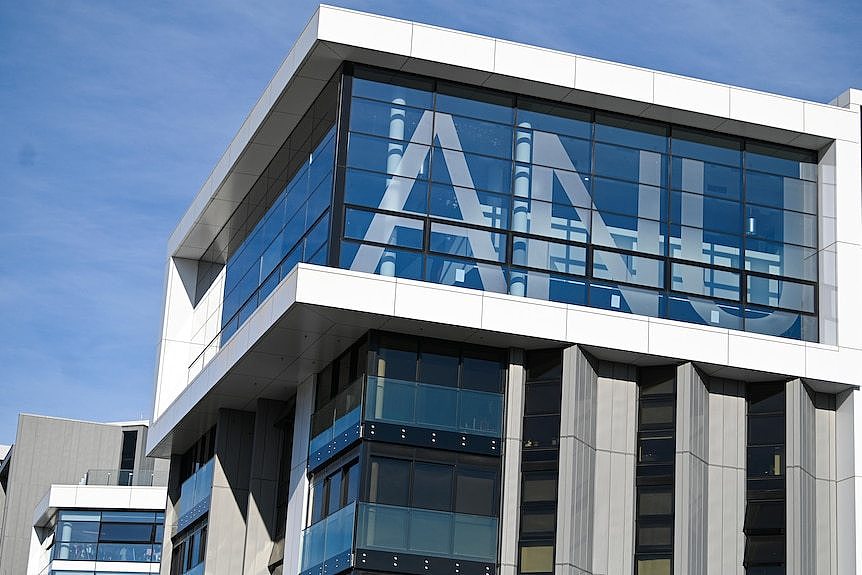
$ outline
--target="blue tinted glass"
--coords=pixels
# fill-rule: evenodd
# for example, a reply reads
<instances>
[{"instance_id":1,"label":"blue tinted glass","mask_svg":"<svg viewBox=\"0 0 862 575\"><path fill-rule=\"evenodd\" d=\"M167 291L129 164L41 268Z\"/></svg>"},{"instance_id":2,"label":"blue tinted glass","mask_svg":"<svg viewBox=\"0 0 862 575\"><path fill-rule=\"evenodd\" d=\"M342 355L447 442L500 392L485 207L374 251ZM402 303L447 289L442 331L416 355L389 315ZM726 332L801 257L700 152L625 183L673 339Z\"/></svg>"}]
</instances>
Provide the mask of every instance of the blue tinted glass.
<instances>
[{"instance_id":1,"label":"blue tinted glass","mask_svg":"<svg viewBox=\"0 0 862 575\"><path fill-rule=\"evenodd\" d=\"M460 143L460 149L466 152L471 152L510 159L512 157L513 131L511 126L498 124L474 119L437 113L435 117L435 122L438 126L436 130L440 130L439 124L451 120L454 124L458 137L458 142L448 142L442 137L439 142L441 146L447 147L451 144Z\"/></svg>"},{"instance_id":2,"label":"blue tinted glass","mask_svg":"<svg viewBox=\"0 0 862 575\"><path fill-rule=\"evenodd\" d=\"M559 170L576 171L586 174L590 172L591 160L591 145L589 140L579 139L538 132L533 132L531 139L523 138L527 133L519 131L519 147L516 159L520 161L530 161L534 164L551 167ZM527 157L526 150L529 145L531 154Z\"/></svg>"},{"instance_id":3,"label":"blue tinted glass","mask_svg":"<svg viewBox=\"0 0 862 575\"><path fill-rule=\"evenodd\" d=\"M598 245L658 255L664 255L667 229L667 225L658 221L641 219L615 214L604 214L593 210L591 236L593 245Z\"/></svg>"},{"instance_id":4,"label":"blue tinted glass","mask_svg":"<svg viewBox=\"0 0 862 575\"><path fill-rule=\"evenodd\" d=\"M576 172L568 172L547 167L517 164L515 168L513 192L515 196L572 206L590 207L592 203L590 192L590 178L588 174L580 174Z\"/></svg>"},{"instance_id":5,"label":"blue tinted glass","mask_svg":"<svg viewBox=\"0 0 862 575\"><path fill-rule=\"evenodd\" d=\"M593 277L619 282L637 284L642 286L660 288L664 286L664 262L661 260L626 254L593 250Z\"/></svg>"},{"instance_id":6,"label":"blue tinted glass","mask_svg":"<svg viewBox=\"0 0 862 575\"><path fill-rule=\"evenodd\" d=\"M409 178L419 178L428 173L428 161L429 147L420 144L399 142L375 137L351 133L349 137L347 163L348 167L355 167L373 171L397 175Z\"/></svg>"},{"instance_id":7,"label":"blue tinted glass","mask_svg":"<svg viewBox=\"0 0 862 575\"><path fill-rule=\"evenodd\" d=\"M359 98L354 98L351 103L350 130L397 140L408 140L427 144L431 144L431 116L426 121L423 130L418 133L416 131L421 119L427 112L423 110L401 106L394 106L389 103L372 101Z\"/></svg>"},{"instance_id":8,"label":"blue tinted glass","mask_svg":"<svg viewBox=\"0 0 862 575\"><path fill-rule=\"evenodd\" d=\"M816 218L812 215L794 212L777 210L756 206L746 206L746 231L747 235L768 240L805 246L814 248L817 244L816 225Z\"/></svg>"},{"instance_id":9,"label":"blue tinted glass","mask_svg":"<svg viewBox=\"0 0 862 575\"><path fill-rule=\"evenodd\" d=\"M700 132L674 127L671 147L673 155L715 163L726 164L732 166L741 166L742 155L741 150L741 140L735 138Z\"/></svg>"},{"instance_id":10,"label":"blue tinted glass","mask_svg":"<svg viewBox=\"0 0 862 575\"><path fill-rule=\"evenodd\" d=\"M667 193L662 189L644 184L601 178L595 178L592 183L594 206L603 213L610 212L656 220L665 219L667 208L666 204Z\"/></svg>"},{"instance_id":11,"label":"blue tinted glass","mask_svg":"<svg viewBox=\"0 0 862 575\"><path fill-rule=\"evenodd\" d=\"M512 269L510 273L510 294L538 299L578 305L587 305L587 290L585 281L562 275L531 270L522 270Z\"/></svg>"},{"instance_id":12,"label":"blue tinted glass","mask_svg":"<svg viewBox=\"0 0 862 575\"><path fill-rule=\"evenodd\" d=\"M666 156L652 151L642 150L597 143L595 147L595 174L660 186L664 186L666 181Z\"/></svg>"},{"instance_id":13,"label":"blue tinted glass","mask_svg":"<svg viewBox=\"0 0 862 575\"><path fill-rule=\"evenodd\" d=\"M488 260L505 261L505 235L472 228L467 228L437 223L432 223L430 237L430 250L440 253Z\"/></svg>"},{"instance_id":14,"label":"blue tinted glass","mask_svg":"<svg viewBox=\"0 0 862 575\"><path fill-rule=\"evenodd\" d=\"M798 311L813 312L815 292L813 285L803 284L771 278L748 275L747 280L747 301L752 304L783 308Z\"/></svg>"},{"instance_id":15,"label":"blue tinted glass","mask_svg":"<svg viewBox=\"0 0 862 575\"><path fill-rule=\"evenodd\" d=\"M308 186L310 190L314 190L325 178L331 174L334 167L334 139L330 139L323 145L318 147L310 158L308 172Z\"/></svg>"},{"instance_id":16,"label":"blue tinted glass","mask_svg":"<svg viewBox=\"0 0 862 575\"><path fill-rule=\"evenodd\" d=\"M345 203L365 206L375 208L391 209L425 215L426 209L428 186L427 182L360 170L348 169L346 174L345 193ZM384 208L384 203L393 207ZM386 197L387 189L390 195Z\"/></svg>"},{"instance_id":17,"label":"blue tinted glass","mask_svg":"<svg viewBox=\"0 0 862 575\"><path fill-rule=\"evenodd\" d=\"M276 269L263 281L258 289L258 298L261 302L273 291L280 281L279 270Z\"/></svg>"},{"instance_id":18,"label":"blue tinted glass","mask_svg":"<svg viewBox=\"0 0 862 575\"><path fill-rule=\"evenodd\" d=\"M596 140L665 153L667 152L667 139L665 126L642 121L631 117L613 116L596 113L595 136Z\"/></svg>"},{"instance_id":19,"label":"blue tinted glass","mask_svg":"<svg viewBox=\"0 0 862 575\"><path fill-rule=\"evenodd\" d=\"M340 267L351 270L410 279L422 280L422 253L408 251L390 247L384 248L376 246L364 245L347 241L341 241Z\"/></svg>"},{"instance_id":20,"label":"blue tinted glass","mask_svg":"<svg viewBox=\"0 0 862 575\"><path fill-rule=\"evenodd\" d=\"M314 223L323 212L330 206L332 199L332 179L330 173L318 186L316 190L311 194L307 202L307 207L305 225L307 227Z\"/></svg>"},{"instance_id":21,"label":"blue tinted glass","mask_svg":"<svg viewBox=\"0 0 862 575\"><path fill-rule=\"evenodd\" d=\"M671 222L693 227L697 227L732 234L742 234L742 215L741 204L712 197L680 192L671 192Z\"/></svg>"},{"instance_id":22,"label":"blue tinted glass","mask_svg":"<svg viewBox=\"0 0 862 575\"><path fill-rule=\"evenodd\" d=\"M309 261L312 255L316 254L319 250L329 239L329 214L327 213L308 233L305 239L304 261Z\"/></svg>"},{"instance_id":23,"label":"blue tinted glass","mask_svg":"<svg viewBox=\"0 0 862 575\"><path fill-rule=\"evenodd\" d=\"M664 316L665 297L661 292L627 286L616 286L608 284L593 283L589 284L589 305L593 307L655 317L660 317Z\"/></svg>"},{"instance_id":24,"label":"blue tinted glass","mask_svg":"<svg viewBox=\"0 0 862 575\"><path fill-rule=\"evenodd\" d=\"M308 196L311 191L308 186L308 166L304 165L291 182L286 187L284 194L284 205L285 217L289 219L305 202Z\"/></svg>"},{"instance_id":25,"label":"blue tinted glass","mask_svg":"<svg viewBox=\"0 0 862 575\"><path fill-rule=\"evenodd\" d=\"M436 109L440 111L497 122L509 125L513 123L514 115L513 102L511 96L485 91L463 86L440 83L436 97Z\"/></svg>"},{"instance_id":26,"label":"blue tinted glass","mask_svg":"<svg viewBox=\"0 0 862 575\"><path fill-rule=\"evenodd\" d=\"M422 248L424 224L421 220L355 209L347 209L345 214L344 233L345 237L354 239L420 249Z\"/></svg>"},{"instance_id":27,"label":"blue tinted glass","mask_svg":"<svg viewBox=\"0 0 862 575\"><path fill-rule=\"evenodd\" d=\"M770 173L789 177L815 181L817 174L817 160L815 155L811 152L760 143L749 142L746 146L745 161L746 169Z\"/></svg>"},{"instance_id":28,"label":"blue tinted glass","mask_svg":"<svg viewBox=\"0 0 862 575\"><path fill-rule=\"evenodd\" d=\"M671 295L668 299L668 318L681 321L730 329L742 329L742 313L739 306L716 302L706 299L687 296Z\"/></svg>"},{"instance_id":29,"label":"blue tinted glass","mask_svg":"<svg viewBox=\"0 0 862 575\"><path fill-rule=\"evenodd\" d=\"M435 256L428 256L426 263L425 279L434 283L501 293L507 293L507 279L503 268L498 265L460 260Z\"/></svg>"},{"instance_id":30,"label":"blue tinted glass","mask_svg":"<svg viewBox=\"0 0 862 575\"><path fill-rule=\"evenodd\" d=\"M513 251L512 260L514 265L583 276L586 272L586 248L580 246L547 241L531 238L514 236L513 241Z\"/></svg>"},{"instance_id":31,"label":"blue tinted glass","mask_svg":"<svg viewBox=\"0 0 862 575\"><path fill-rule=\"evenodd\" d=\"M586 208L575 208L558 204L552 204L545 202L515 199L513 211L512 229L517 232L529 233L542 236L586 243L589 241L589 232L591 211Z\"/></svg>"},{"instance_id":32,"label":"blue tinted glass","mask_svg":"<svg viewBox=\"0 0 862 575\"><path fill-rule=\"evenodd\" d=\"M673 225L670 227L671 233L671 257L714 265L737 268L741 266L742 237L684 226Z\"/></svg>"},{"instance_id":33,"label":"blue tinted glass","mask_svg":"<svg viewBox=\"0 0 862 575\"><path fill-rule=\"evenodd\" d=\"M564 106L560 106L543 102L526 100L520 102L516 121L518 126L546 132L590 139L592 130L590 112L579 110Z\"/></svg>"},{"instance_id":34,"label":"blue tinted glass","mask_svg":"<svg viewBox=\"0 0 862 575\"><path fill-rule=\"evenodd\" d=\"M746 269L752 271L786 276L794 278L813 281L817 281L817 249L754 239L746 239L745 264Z\"/></svg>"},{"instance_id":35,"label":"blue tinted glass","mask_svg":"<svg viewBox=\"0 0 862 575\"><path fill-rule=\"evenodd\" d=\"M746 307L744 326L745 331L809 341L816 341L816 318L809 316L803 316L799 313L774 310L759 309L755 307Z\"/></svg>"},{"instance_id":36,"label":"blue tinted glass","mask_svg":"<svg viewBox=\"0 0 862 575\"><path fill-rule=\"evenodd\" d=\"M815 214L817 209L817 187L815 182L756 172L748 171L746 175L746 202L754 203L781 209L800 211Z\"/></svg>"},{"instance_id":37,"label":"blue tinted glass","mask_svg":"<svg viewBox=\"0 0 862 575\"><path fill-rule=\"evenodd\" d=\"M283 279L289 274L302 259L302 247L300 244L290 252L283 260L279 268L280 270L280 278Z\"/></svg>"},{"instance_id":38,"label":"blue tinted glass","mask_svg":"<svg viewBox=\"0 0 862 575\"><path fill-rule=\"evenodd\" d=\"M701 296L714 297L738 300L740 295L740 277L737 273L721 270L677 263L672 263L672 283L671 288L675 291L683 292Z\"/></svg>"},{"instance_id":39,"label":"blue tinted glass","mask_svg":"<svg viewBox=\"0 0 862 575\"><path fill-rule=\"evenodd\" d=\"M352 81L352 95L382 101L389 103L397 101L399 104L428 109L432 108L433 96L430 91L433 87L432 82L419 80L413 81L405 81L399 78L399 83L403 83L408 85L398 85L391 83L394 79L394 75L383 73L361 71ZM378 80L374 81L359 76L359 74Z\"/></svg>"},{"instance_id":40,"label":"blue tinted glass","mask_svg":"<svg viewBox=\"0 0 862 575\"><path fill-rule=\"evenodd\" d=\"M508 194L511 188L512 166L510 161L490 157L464 153L453 150L445 150L434 147L432 161L433 167L432 180L439 182L468 188L473 187L491 192Z\"/></svg>"},{"instance_id":41,"label":"blue tinted glass","mask_svg":"<svg viewBox=\"0 0 862 575\"><path fill-rule=\"evenodd\" d=\"M713 196L728 200L739 200L742 186L742 173L740 169L716 164L705 163L698 160L673 157L672 162L672 188L688 192Z\"/></svg>"},{"instance_id":42,"label":"blue tinted glass","mask_svg":"<svg viewBox=\"0 0 862 575\"><path fill-rule=\"evenodd\" d=\"M510 197L502 195L439 184L432 184L429 213L434 216L461 221L478 225L504 229L508 228L510 209Z\"/></svg>"}]
</instances>

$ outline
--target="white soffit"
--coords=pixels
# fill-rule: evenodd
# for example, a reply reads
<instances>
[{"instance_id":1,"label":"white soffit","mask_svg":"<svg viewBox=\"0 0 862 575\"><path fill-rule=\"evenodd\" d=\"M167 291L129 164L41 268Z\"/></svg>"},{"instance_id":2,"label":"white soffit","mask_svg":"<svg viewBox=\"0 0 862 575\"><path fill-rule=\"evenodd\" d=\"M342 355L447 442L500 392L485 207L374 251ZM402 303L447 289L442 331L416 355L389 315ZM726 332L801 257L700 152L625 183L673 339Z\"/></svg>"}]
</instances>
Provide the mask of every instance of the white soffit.
<instances>
[{"instance_id":1,"label":"white soffit","mask_svg":"<svg viewBox=\"0 0 862 575\"><path fill-rule=\"evenodd\" d=\"M823 147L834 139L860 142L858 111L745 89L417 23L324 5L320 5L175 229L168 242L168 256L198 259L322 88L344 60L422 74L555 100L815 149Z\"/></svg>"}]
</instances>

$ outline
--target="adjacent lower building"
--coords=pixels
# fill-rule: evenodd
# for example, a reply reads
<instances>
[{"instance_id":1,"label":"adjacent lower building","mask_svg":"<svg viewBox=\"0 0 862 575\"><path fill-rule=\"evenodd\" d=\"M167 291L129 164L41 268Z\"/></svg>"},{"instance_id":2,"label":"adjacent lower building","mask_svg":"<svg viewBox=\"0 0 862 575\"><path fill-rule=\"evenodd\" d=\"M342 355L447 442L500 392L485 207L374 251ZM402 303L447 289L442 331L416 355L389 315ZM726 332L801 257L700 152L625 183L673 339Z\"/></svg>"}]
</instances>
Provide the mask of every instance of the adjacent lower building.
<instances>
[{"instance_id":1,"label":"adjacent lower building","mask_svg":"<svg viewBox=\"0 0 862 575\"><path fill-rule=\"evenodd\" d=\"M168 241L166 290L149 454L171 460L161 573L325 575L730 574L862 574L862 407L857 366L861 360L862 158L859 91L851 90L826 105L368 14L320 6Z\"/></svg>"},{"instance_id":2,"label":"adjacent lower building","mask_svg":"<svg viewBox=\"0 0 862 575\"><path fill-rule=\"evenodd\" d=\"M159 572L168 468L166 462L145 456L148 422L99 423L23 414L19 418L15 442L0 464L0 575L51 575L146 574Z\"/></svg>"}]
</instances>

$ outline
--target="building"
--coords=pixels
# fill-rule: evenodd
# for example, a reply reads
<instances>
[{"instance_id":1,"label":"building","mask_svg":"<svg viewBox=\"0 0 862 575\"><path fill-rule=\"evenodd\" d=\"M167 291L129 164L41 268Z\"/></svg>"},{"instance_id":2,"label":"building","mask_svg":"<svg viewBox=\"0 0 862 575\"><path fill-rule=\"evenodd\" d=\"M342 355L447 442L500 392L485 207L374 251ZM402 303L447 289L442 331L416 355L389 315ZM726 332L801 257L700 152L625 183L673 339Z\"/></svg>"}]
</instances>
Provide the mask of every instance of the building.
<instances>
[{"instance_id":1,"label":"building","mask_svg":"<svg viewBox=\"0 0 862 575\"><path fill-rule=\"evenodd\" d=\"M172 459L162 573L409 574L831 574L862 573L862 474L860 381L862 290L861 92L850 90L830 104L805 101L322 5L307 26L170 237L150 455Z\"/></svg>"},{"instance_id":2,"label":"building","mask_svg":"<svg viewBox=\"0 0 862 575\"><path fill-rule=\"evenodd\" d=\"M98 423L24 414L19 416L15 442L0 464L0 575L89 575L125 573L134 574L157 573L159 569L166 494L167 466L164 461L151 459L144 452L148 422Z\"/></svg>"}]
</instances>

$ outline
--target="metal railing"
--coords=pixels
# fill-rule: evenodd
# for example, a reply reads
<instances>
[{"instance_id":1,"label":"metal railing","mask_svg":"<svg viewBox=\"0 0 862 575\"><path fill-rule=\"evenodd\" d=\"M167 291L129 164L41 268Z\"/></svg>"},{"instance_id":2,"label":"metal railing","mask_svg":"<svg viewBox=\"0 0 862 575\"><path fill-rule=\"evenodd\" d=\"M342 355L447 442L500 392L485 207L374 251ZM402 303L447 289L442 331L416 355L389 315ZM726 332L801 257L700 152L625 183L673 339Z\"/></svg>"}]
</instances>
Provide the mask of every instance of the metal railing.
<instances>
[{"instance_id":1,"label":"metal railing","mask_svg":"<svg viewBox=\"0 0 862 575\"><path fill-rule=\"evenodd\" d=\"M116 469L89 469L81 480L81 485L124 486L155 486L162 487L167 485L168 477L168 471Z\"/></svg>"}]
</instances>

